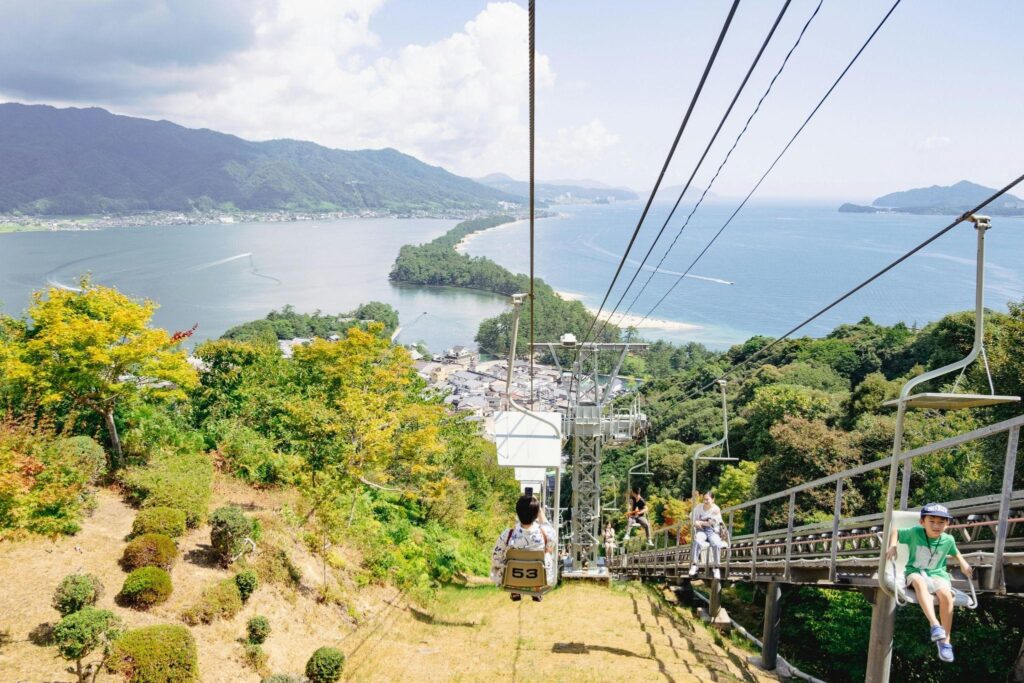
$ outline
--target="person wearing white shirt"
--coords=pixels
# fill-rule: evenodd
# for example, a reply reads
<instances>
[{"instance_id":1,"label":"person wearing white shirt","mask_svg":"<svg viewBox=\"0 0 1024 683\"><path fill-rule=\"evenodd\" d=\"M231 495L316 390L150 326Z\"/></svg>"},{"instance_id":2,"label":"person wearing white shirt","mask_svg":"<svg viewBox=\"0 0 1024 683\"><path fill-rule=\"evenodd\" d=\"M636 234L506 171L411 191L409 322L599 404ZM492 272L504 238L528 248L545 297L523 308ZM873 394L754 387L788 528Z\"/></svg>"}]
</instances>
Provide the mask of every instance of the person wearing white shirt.
<instances>
[{"instance_id":1,"label":"person wearing white shirt","mask_svg":"<svg viewBox=\"0 0 1024 683\"><path fill-rule=\"evenodd\" d=\"M723 524L723 520L719 506L715 504L713 493L709 491L704 495L702 504L698 505L693 512L694 544L689 573L691 577L696 575L699 568L698 558L704 550L710 547L712 555L713 578L720 578L720 550L726 546L720 535Z\"/></svg>"}]
</instances>

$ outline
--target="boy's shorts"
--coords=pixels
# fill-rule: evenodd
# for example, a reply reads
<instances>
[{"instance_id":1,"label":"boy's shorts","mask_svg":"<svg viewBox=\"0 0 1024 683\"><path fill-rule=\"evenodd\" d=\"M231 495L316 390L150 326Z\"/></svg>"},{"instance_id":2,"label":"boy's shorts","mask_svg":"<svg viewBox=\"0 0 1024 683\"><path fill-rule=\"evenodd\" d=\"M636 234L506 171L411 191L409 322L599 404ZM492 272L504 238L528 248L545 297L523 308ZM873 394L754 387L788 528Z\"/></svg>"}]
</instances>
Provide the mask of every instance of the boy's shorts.
<instances>
[{"instance_id":1,"label":"boy's shorts","mask_svg":"<svg viewBox=\"0 0 1024 683\"><path fill-rule=\"evenodd\" d=\"M916 576L922 576L925 581L928 593L933 595L943 589L952 590L951 583L947 578L936 576L931 576L918 572L905 576L905 587L911 587L911 579Z\"/></svg>"}]
</instances>

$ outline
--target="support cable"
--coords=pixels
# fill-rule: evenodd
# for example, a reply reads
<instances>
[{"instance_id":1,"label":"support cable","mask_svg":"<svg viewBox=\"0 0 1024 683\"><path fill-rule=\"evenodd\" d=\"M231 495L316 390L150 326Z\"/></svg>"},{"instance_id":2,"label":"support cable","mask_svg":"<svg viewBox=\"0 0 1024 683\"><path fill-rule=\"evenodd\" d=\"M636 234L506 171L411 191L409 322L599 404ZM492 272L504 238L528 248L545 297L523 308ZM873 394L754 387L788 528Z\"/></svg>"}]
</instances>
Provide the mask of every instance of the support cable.
<instances>
[{"instance_id":1,"label":"support cable","mask_svg":"<svg viewBox=\"0 0 1024 683\"><path fill-rule=\"evenodd\" d=\"M581 347L588 339L594 330L611 293L639 233L668 168L697 101L703 89L738 7L740 0L733 0L732 4L688 107L680 126L652 190L607 290L589 328L580 340L580 344L575 351L570 367L574 369L578 361ZM571 401L572 386L576 371L573 371L567 396Z\"/></svg>"},{"instance_id":2,"label":"support cable","mask_svg":"<svg viewBox=\"0 0 1024 683\"><path fill-rule=\"evenodd\" d=\"M801 133L819 110L890 17L902 0L896 0L889 10L828 90L787 143L779 154L739 205L711 239L660 299L651 307L641 320L646 320L667 298L707 252L736 216L744 207L753 195L776 166Z\"/></svg>"},{"instance_id":3,"label":"support cable","mask_svg":"<svg viewBox=\"0 0 1024 683\"><path fill-rule=\"evenodd\" d=\"M530 367L529 371L530 383L530 407L532 411L535 407L534 381L535 371L535 293L535 8L535 0L529 0L529 25L528 29L529 69L529 219L530 281L529 289L530 311Z\"/></svg>"},{"instance_id":4,"label":"support cable","mask_svg":"<svg viewBox=\"0 0 1024 683\"><path fill-rule=\"evenodd\" d=\"M673 206L632 277L594 338L598 338L608 324L642 271L644 266L664 233L701 166L705 160L743 91L792 1L786 0L740 84L714 132L681 191ZM641 293L667 256L666 252L642 289ZM819 8L823 0L819 0Z\"/></svg>"},{"instance_id":5,"label":"support cable","mask_svg":"<svg viewBox=\"0 0 1024 683\"><path fill-rule=\"evenodd\" d=\"M701 78L695 91L667 156L653 188L614 275L601 303L593 322L581 342L588 340L612 291L639 233L671 161L697 101L703 89L737 9L740 0L734 0L719 35L713 50L707 62Z\"/></svg>"},{"instance_id":6,"label":"support cable","mask_svg":"<svg viewBox=\"0 0 1024 683\"><path fill-rule=\"evenodd\" d=\"M687 216L673 240L648 278L622 315L622 319L632 310L639 298L650 284L654 276L658 272L692 218L703 202L753 120L759 112L762 105L771 91L775 83L787 65L790 58L802 40L804 35L822 7L823 0L819 0L818 4L811 15L805 23L796 40L790 49L736 138L698 200Z\"/></svg>"},{"instance_id":7,"label":"support cable","mask_svg":"<svg viewBox=\"0 0 1024 683\"><path fill-rule=\"evenodd\" d=\"M765 353L813 321L838 305L944 235L976 213L1024 181L1024 173L994 193L973 208L966 211L949 224L848 291L801 322L779 337L750 356L742 362L735 365L718 377L696 390L687 392L682 400L687 400L705 391L716 383L750 364L757 357Z\"/></svg>"}]
</instances>

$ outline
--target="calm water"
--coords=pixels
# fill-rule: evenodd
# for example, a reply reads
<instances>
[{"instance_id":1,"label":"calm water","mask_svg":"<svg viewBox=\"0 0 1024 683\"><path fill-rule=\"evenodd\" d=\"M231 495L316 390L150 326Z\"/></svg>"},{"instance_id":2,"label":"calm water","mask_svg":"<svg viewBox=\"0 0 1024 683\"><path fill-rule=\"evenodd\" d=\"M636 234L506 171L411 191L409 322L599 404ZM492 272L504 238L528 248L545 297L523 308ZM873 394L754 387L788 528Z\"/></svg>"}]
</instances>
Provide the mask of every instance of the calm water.
<instances>
[{"instance_id":1,"label":"calm water","mask_svg":"<svg viewBox=\"0 0 1024 683\"><path fill-rule=\"evenodd\" d=\"M38 232L0 235L0 300L6 313L19 314L27 307L31 292L49 285L70 286L86 271L100 284L113 286L133 296L150 298L161 304L153 322L170 330L186 329L197 323L196 341L220 336L229 327L265 316L271 310L291 303L301 312L344 313L369 300L387 301L399 311L403 330L398 340L409 343L423 340L435 352L455 344L471 345L480 320L505 310L505 299L483 293L443 288L393 286L386 277L402 244L427 242L456 224L448 220L351 219L325 222L271 223L118 229L83 232Z\"/></svg>"},{"instance_id":2,"label":"calm water","mask_svg":"<svg viewBox=\"0 0 1024 683\"><path fill-rule=\"evenodd\" d=\"M699 341L720 348L757 334L780 335L953 220L939 216L870 215L838 213L836 204L792 206L764 204L745 208L691 272L706 279L685 278L650 317L700 325L693 333L641 329L644 337ZM808 327L806 333L821 336L840 324L868 316L880 323L926 324L952 311L973 308L975 232L971 225L961 225ZM558 290L576 293L590 306L598 307L641 211L641 202L603 206L562 207L562 217L539 220L536 226L536 273ZM986 306L1005 311L1007 301L1024 299L1024 218L996 218L986 238ZM657 274L631 311L642 316L652 308L734 210L734 204L702 205ZM495 229L471 239L467 251L473 255L486 256L517 272L528 271L527 225L520 223ZM655 204L608 305L612 309L668 212L669 204ZM647 265L653 268L689 210L674 218ZM619 309L626 309L650 272L643 272Z\"/></svg>"}]
</instances>

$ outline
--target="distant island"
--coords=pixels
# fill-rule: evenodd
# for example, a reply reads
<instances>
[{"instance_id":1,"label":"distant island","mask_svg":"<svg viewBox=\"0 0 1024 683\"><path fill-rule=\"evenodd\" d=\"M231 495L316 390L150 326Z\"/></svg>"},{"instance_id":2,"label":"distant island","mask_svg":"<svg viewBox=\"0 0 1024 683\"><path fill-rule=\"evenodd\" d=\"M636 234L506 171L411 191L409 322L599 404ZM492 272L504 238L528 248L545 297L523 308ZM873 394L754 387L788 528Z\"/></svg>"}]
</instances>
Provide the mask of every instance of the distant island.
<instances>
[{"instance_id":1,"label":"distant island","mask_svg":"<svg viewBox=\"0 0 1024 683\"><path fill-rule=\"evenodd\" d=\"M426 213L513 211L523 206L522 198L451 173L393 149L345 151L296 140L251 141L206 129L189 129L170 122L120 116L98 108L79 109L5 103L0 106L0 214L50 216L142 213L156 211L187 212L230 212L241 211Z\"/></svg>"},{"instance_id":2,"label":"distant island","mask_svg":"<svg viewBox=\"0 0 1024 683\"><path fill-rule=\"evenodd\" d=\"M891 193L875 199L870 206L847 203L842 204L838 210L845 213L896 213L926 215L958 215L978 204L997 190L963 180L951 186L934 186ZM1006 193L983 209L988 214L1002 216L1024 216L1024 199Z\"/></svg>"},{"instance_id":3,"label":"distant island","mask_svg":"<svg viewBox=\"0 0 1024 683\"><path fill-rule=\"evenodd\" d=\"M635 200L639 196L634 192L626 188L614 188L595 181L556 181L535 183L535 194L537 201L546 204L603 204L626 200ZM516 180L505 174L496 173L477 179L479 183L526 200L529 195L529 184L525 181Z\"/></svg>"}]
</instances>

